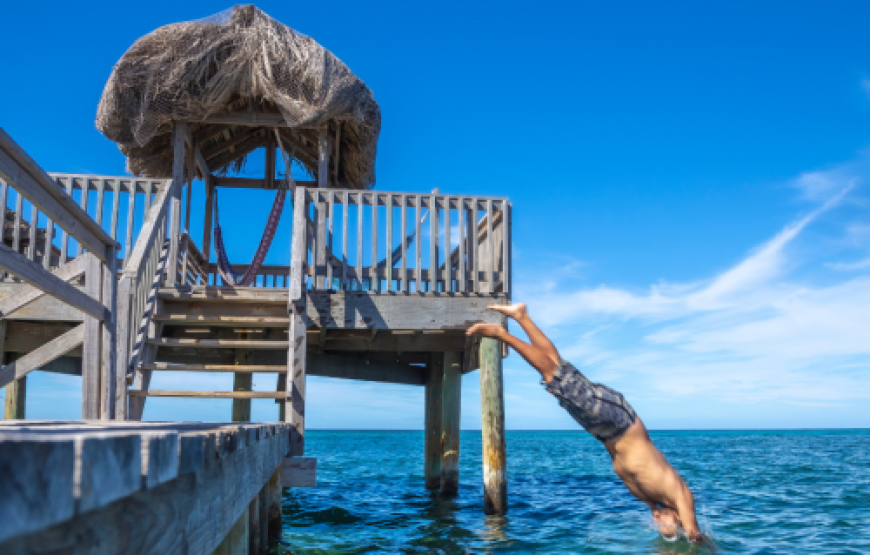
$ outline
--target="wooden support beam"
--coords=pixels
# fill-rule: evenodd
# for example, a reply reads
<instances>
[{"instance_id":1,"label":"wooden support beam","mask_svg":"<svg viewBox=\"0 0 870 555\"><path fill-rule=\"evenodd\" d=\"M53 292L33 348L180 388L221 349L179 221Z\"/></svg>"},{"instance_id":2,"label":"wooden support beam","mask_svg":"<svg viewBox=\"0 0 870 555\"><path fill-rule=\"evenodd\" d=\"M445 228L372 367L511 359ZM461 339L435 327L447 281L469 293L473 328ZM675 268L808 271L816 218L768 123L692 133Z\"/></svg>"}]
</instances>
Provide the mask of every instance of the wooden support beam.
<instances>
[{"instance_id":1,"label":"wooden support beam","mask_svg":"<svg viewBox=\"0 0 870 555\"><path fill-rule=\"evenodd\" d=\"M261 131L258 129L254 129L250 130L245 130L237 133L229 139L217 144L206 150L202 154L206 160L211 159L220 154L234 147L247 141L256 136L261 136Z\"/></svg>"},{"instance_id":2,"label":"wooden support beam","mask_svg":"<svg viewBox=\"0 0 870 555\"><path fill-rule=\"evenodd\" d=\"M443 356L442 411L442 433L441 446L442 450L441 471L441 493L446 496L453 496L458 493L459 479L460 424L461 410L461 353L453 352L446 352Z\"/></svg>"},{"instance_id":3,"label":"wooden support beam","mask_svg":"<svg viewBox=\"0 0 870 555\"><path fill-rule=\"evenodd\" d=\"M166 277L166 285L171 286L177 284L180 223L181 223L181 192L184 181L185 159L185 132L189 130L184 122L175 122L173 130L172 142L174 151L172 189L171 189L169 233L170 247Z\"/></svg>"},{"instance_id":4,"label":"wooden support beam","mask_svg":"<svg viewBox=\"0 0 870 555\"><path fill-rule=\"evenodd\" d=\"M246 553L249 555L259 555L261 551L260 535L259 494L250 501L247 512L248 520L248 545Z\"/></svg>"},{"instance_id":5,"label":"wooden support beam","mask_svg":"<svg viewBox=\"0 0 870 555\"><path fill-rule=\"evenodd\" d=\"M69 304L91 316L100 320L106 320L110 318L110 313L98 298L91 297L79 289L54 275L39 265L28 260L25 256L18 253L0 242L0 268L19 277L33 286Z\"/></svg>"},{"instance_id":6,"label":"wooden support beam","mask_svg":"<svg viewBox=\"0 0 870 555\"><path fill-rule=\"evenodd\" d=\"M304 456L305 416L306 386L306 328L302 317L295 306L291 310L291 323L289 331L288 370L286 381L285 404L285 416L291 425L290 450L290 456Z\"/></svg>"},{"instance_id":7,"label":"wooden support beam","mask_svg":"<svg viewBox=\"0 0 870 555\"><path fill-rule=\"evenodd\" d=\"M317 459L310 457L286 457L282 463L282 487L286 488L295 487L316 487L316 477Z\"/></svg>"},{"instance_id":8,"label":"wooden support beam","mask_svg":"<svg viewBox=\"0 0 870 555\"><path fill-rule=\"evenodd\" d=\"M211 252L211 244L213 228L214 197L215 185L215 177L209 174L205 178L206 202L204 217L204 226L202 247L202 252L206 263L209 263Z\"/></svg>"},{"instance_id":9,"label":"wooden support beam","mask_svg":"<svg viewBox=\"0 0 870 555\"><path fill-rule=\"evenodd\" d=\"M425 398L425 422L424 426L425 440L425 460L424 473L425 487L430 490L439 489L441 484L441 463L442 451L441 447L442 425L442 398L443 394L442 387L444 372L442 353L432 353L427 370L428 378L426 383Z\"/></svg>"},{"instance_id":10,"label":"wooden support beam","mask_svg":"<svg viewBox=\"0 0 870 555\"><path fill-rule=\"evenodd\" d=\"M284 397L284 392L239 391L195 391L173 390L144 390L130 389L127 394L132 397L164 397L195 398L232 399L241 399L245 400L258 399L278 399Z\"/></svg>"},{"instance_id":11,"label":"wooden support beam","mask_svg":"<svg viewBox=\"0 0 870 555\"><path fill-rule=\"evenodd\" d=\"M251 419L251 399L241 399L235 398L232 404L232 421L237 422L249 422ZM249 372L239 372L234 374L233 389L234 392L253 392L253 374ZM244 366L249 364L250 351L246 349L236 349L234 354L236 365ZM242 334L240 339L246 339L248 335Z\"/></svg>"},{"instance_id":12,"label":"wooden support beam","mask_svg":"<svg viewBox=\"0 0 870 555\"><path fill-rule=\"evenodd\" d=\"M26 393L27 377L24 376L9 383L5 388L4 413L4 419L9 420L22 420L26 419Z\"/></svg>"},{"instance_id":13,"label":"wooden support beam","mask_svg":"<svg viewBox=\"0 0 870 555\"><path fill-rule=\"evenodd\" d=\"M268 498L268 526L269 548L272 549L279 545L280 541L283 536L283 530L282 509L283 505L282 476L282 470L280 466L274 471L267 484Z\"/></svg>"},{"instance_id":14,"label":"wooden support beam","mask_svg":"<svg viewBox=\"0 0 870 555\"><path fill-rule=\"evenodd\" d=\"M306 374L316 376L411 385L426 385L426 372L424 368L396 362L370 361L363 358L330 354L320 354L312 353L307 356Z\"/></svg>"},{"instance_id":15,"label":"wooden support beam","mask_svg":"<svg viewBox=\"0 0 870 555\"><path fill-rule=\"evenodd\" d=\"M318 188L328 188L329 166L329 156L330 154L328 129L324 126L318 130L318 171L317 176Z\"/></svg>"},{"instance_id":16,"label":"wooden support beam","mask_svg":"<svg viewBox=\"0 0 870 555\"><path fill-rule=\"evenodd\" d=\"M268 481L262 488L257 496L259 505L259 518L260 520L258 528L260 533L260 542L261 550L256 554L259 555L267 550L269 545L269 530L268 526L269 522L269 492Z\"/></svg>"},{"instance_id":17,"label":"wooden support beam","mask_svg":"<svg viewBox=\"0 0 870 555\"><path fill-rule=\"evenodd\" d=\"M100 419L103 386L102 377L102 358L103 324L99 319L86 315L84 319L84 336L82 346L82 419ZM89 254L86 264L84 292L91 298L100 299L102 294L103 284L102 267L98 260Z\"/></svg>"},{"instance_id":18,"label":"wooden support beam","mask_svg":"<svg viewBox=\"0 0 870 555\"><path fill-rule=\"evenodd\" d=\"M7 317L23 306L37 299L46 294L46 290L30 285L24 285L17 290L14 295L10 295L0 301L0 317ZM81 276L84 272L84 259L79 257L50 272L56 278L66 282Z\"/></svg>"},{"instance_id":19,"label":"wooden support beam","mask_svg":"<svg viewBox=\"0 0 870 555\"><path fill-rule=\"evenodd\" d=\"M84 343L84 325L83 323L53 340L6 365L0 372L0 387L4 386L22 378L34 370L38 369Z\"/></svg>"},{"instance_id":20,"label":"wooden support beam","mask_svg":"<svg viewBox=\"0 0 870 555\"><path fill-rule=\"evenodd\" d=\"M232 162L243 157L257 149L266 145L266 138L256 135L249 140L235 147L234 151L226 152L208 161L210 168L217 172Z\"/></svg>"},{"instance_id":21,"label":"wooden support beam","mask_svg":"<svg viewBox=\"0 0 870 555\"><path fill-rule=\"evenodd\" d=\"M482 418L484 497L484 513L502 515L507 513L507 485L504 394L503 390L502 347L499 341L491 338L482 338L480 349L480 383Z\"/></svg>"},{"instance_id":22,"label":"wooden support beam","mask_svg":"<svg viewBox=\"0 0 870 555\"><path fill-rule=\"evenodd\" d=\"M273 134L269 133L265 156L265 173L264 180L266 188L271 189L275 187L276 146L275 143L275 138Z\"/></svg>"}]
</instances>

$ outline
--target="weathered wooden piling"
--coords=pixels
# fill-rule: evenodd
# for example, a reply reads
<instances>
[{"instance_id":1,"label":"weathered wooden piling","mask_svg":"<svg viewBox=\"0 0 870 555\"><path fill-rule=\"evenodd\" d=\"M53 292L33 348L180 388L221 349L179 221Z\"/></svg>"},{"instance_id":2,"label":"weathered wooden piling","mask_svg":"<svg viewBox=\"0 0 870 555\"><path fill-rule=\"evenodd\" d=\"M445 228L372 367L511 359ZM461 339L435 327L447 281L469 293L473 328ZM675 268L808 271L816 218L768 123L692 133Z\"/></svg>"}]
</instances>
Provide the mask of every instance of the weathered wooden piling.
<instances>
[{"instance_id":1,"label":"weathered wooden piling","mask_svg":"<svg viewBox=\"0 0 870 555\"><path fill-rule=\"evenodd\" d=\"M251 419L251 399L233 399L232 404L232 421L237 422L249 422ZM253 390L253 374L250 372L234 372L233 391L249 392ZM234 355L234 361L236 366L245 366L250 364L250 350L246 349L236 349ZM240 340L247 340L247 334L240 334Z\"/></svg>"},{"instance_id":2,"label":"weathered wooden piling","mask_svg":"<svg viewBox=\"0 0 870 555\"><path fill-rule=\"evenodd\" d=\"M485 514L505 514L507 510L505 419L501 342L490 338L483 338L480 347L480 382L482 417L484 491Z\"/></svg>"},{"instance_id":3,"label":"weathered wooden piling","mask_svg":"<svg viewBox=\"0 0 870 555\"><path fill-rule=\"evenodd\" d=\"M443 356L442 411L442 432L441 447L442 451L441 466L441 493L449 496L458 494L459 478L460 424L461 410L461 353L455 352L445 352Z\"/></svg>"},{"instance_id":4,"label":"weathered wooden piling","mask_svg":"<svg viewBox=\"0 0 870 555\"><path fill-rule=\"evenodd\" d=\"M441 467L442 449L441 445L442 429L442 386L444 374L443 353L432 353L427 369L428 375L425 387L425 422L424 426L425 440L425 461L424 472L425 488L430 489L439 489L441 485Z\"/></svg>"},{"instance_id":5,"label":"weathered wooden piling","mask_svg":"<svg viewBox=\"0 0 870 555\"><path fill-rule=\"evenodd\" d=\"M270 548L277 544L282 537L283 533L282 512L282 498L283 494L282 481L282 472L280 466L270 478L267 484L269 505L268 506L268 527L269 546Z\"/></svg>"}]
</instances>

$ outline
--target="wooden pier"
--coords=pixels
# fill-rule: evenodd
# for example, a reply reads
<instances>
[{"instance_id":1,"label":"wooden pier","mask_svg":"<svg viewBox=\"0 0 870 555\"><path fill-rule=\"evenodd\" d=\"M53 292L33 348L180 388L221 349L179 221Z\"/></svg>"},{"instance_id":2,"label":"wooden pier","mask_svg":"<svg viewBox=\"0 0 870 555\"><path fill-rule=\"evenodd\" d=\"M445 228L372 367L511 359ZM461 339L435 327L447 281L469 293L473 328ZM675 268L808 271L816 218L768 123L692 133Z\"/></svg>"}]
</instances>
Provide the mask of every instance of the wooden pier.
<instances>
[{"instance_id":1,"label":"wooden pier","mask_svg":"<svg viewBox=\"0 0 870 555\"><path fill-rule=\"evenodd\" d=\"M238 555L262 553L281 538L281 464L289 450L287 423L253 424L162 423L87 421L4 421L0 429L0 553L11 555L123 553L164 555L169 553Z\"/></svg>"},{"instance_id":2,"label":"wooden pier","mask_svg":"<svg viewBox=\"0 0 870 555\"><path fill-rule=\"evenodd\" d=\"M306 126L290 126L270 100L235 98L224 112L170 121L158 145L172 174L158 178L47 173L0 127L0 205L5 210L0 264L0 387L6 387L5 423L0 429L0 459L6 483L20 498L0 500L0 510L12 523L0 535L1 553L240 553L242 528L258 550L268 542L265 513L275 513L281 487L314 487L317 460L305 457L306 380L309 375L425 387L425 449L420 458L427 488L455 496L459 489L461 379L480 368L484 458L484 512L503 515L507 510L502 361L507 352L497 340L468 338L464 333L474 322L504 322L488 305L510 303L512 205L507 198L460 194L372 191L374 159L360 159L360 138L345 115ZM249 287L224 282L213 238L217 191L230 188L276 190L285 187L293 208L287 265L232 265L239 272L257 273ZM82 422L26 421L27 375L36 370L81 376ZM141 422L150 397L233 399L231 424ZM194 179L205 182L203 236L199 243L190 235ZM227 177L227 170L262 148L266 162L262 178ZM202 391L194 387L203 372L233 373L233 391ZM150 387L154 372L184 372L192 390L161 390ZM280 423L250 425L252 401L278 403ZM279 154L289 168L287 149L291 160L305 166L314 179L300 182L275 172ZM273 391L252 391L253 373L276 375ZM249 22L263 15L250 5L237 9ZM105 485L93 474L105 466ZM348 170L350 158L363 166Z\"/></svg>"}]
</instances>

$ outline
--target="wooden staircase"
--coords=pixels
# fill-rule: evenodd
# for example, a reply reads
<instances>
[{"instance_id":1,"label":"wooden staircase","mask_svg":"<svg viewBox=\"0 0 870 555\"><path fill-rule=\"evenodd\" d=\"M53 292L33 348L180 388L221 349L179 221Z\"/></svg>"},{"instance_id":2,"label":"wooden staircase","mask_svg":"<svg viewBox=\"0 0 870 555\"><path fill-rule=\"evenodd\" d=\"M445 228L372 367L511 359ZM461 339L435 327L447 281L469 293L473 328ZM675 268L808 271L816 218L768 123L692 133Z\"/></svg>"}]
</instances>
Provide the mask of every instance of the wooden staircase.
<instances>
[{"instance_id":1,"label":"wooden staircase","mask_svg":"<svg viewBox=\"0 0 870 555\"><path fill-rule=\"evenodd\" d=\"M159 290L152 320L152 333L145 341L146 345L142 361L137 370L144 378L140 383L147 385L152 372L224 372L237 374L276 373L286 375L287 369L288 334L290 319L288 315L286 291L273 289L266 290L245 288L203 287L170 287ZM153 390L140 386L127 392L132 397L174 397L225 398L242 400L259 399L282 399L286 396L283 378L276 391L197 391ZM268 362L259 363L252 362L266 358Z\"/></svg>"}]
</instances>

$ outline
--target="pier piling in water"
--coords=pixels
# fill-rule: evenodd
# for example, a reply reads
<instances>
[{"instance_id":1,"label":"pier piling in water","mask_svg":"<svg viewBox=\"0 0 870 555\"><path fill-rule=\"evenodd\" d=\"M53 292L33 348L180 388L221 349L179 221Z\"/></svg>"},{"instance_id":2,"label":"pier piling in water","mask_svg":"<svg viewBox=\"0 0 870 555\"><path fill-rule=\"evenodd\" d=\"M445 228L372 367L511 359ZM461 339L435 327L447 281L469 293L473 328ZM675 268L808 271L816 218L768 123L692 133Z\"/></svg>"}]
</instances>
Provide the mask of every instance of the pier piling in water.
<instances>
[{"instance_id":1,"label":"pier piling in water","mask_svg":"<svg viewBox=\"0 0 870 555\"><path fill-rule=\"evenodd\" d=\"M442 437L441 446L442 450L441 469L441 493L449 496L458 494L459 478L460 424L461 408L461 353L455 352L444 352L443 358L442 409Z\"/></svg>"},{"instance_id":2,"label":"pier piling in water","mask_svg":"<svg viewBox=\"0 0 870 555\"><path fill-rule=\"evenodd\" d=\"M501 342L490 338L483 338L480 347L480 382L482 417L484 493L484 510L486 514L505 514L507 510L505 419Z\"/></svg>"},{"instance_id":3,"label":"pier piling in water","mask_svg":"<svg viewBox=\"0 0 870 555\"><path fill-rule=\"evenodd\" d=\"M441 445L442 427L442 387L444 372L443 353L432 353L428 366L428 376L425 388L425 468L424 473L426 489L435 490L441 488L441 465L442 449Z\"/></svg>"}]
</instances>

